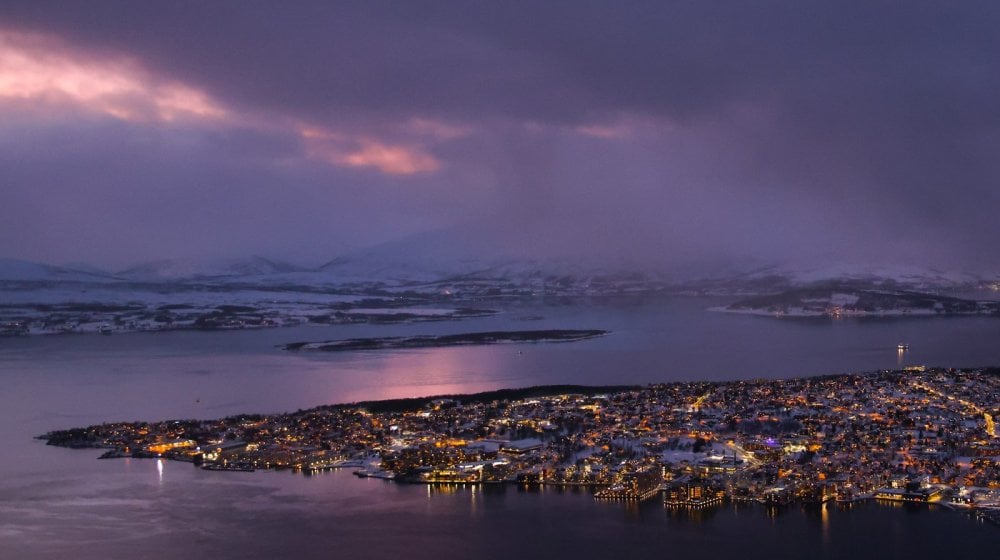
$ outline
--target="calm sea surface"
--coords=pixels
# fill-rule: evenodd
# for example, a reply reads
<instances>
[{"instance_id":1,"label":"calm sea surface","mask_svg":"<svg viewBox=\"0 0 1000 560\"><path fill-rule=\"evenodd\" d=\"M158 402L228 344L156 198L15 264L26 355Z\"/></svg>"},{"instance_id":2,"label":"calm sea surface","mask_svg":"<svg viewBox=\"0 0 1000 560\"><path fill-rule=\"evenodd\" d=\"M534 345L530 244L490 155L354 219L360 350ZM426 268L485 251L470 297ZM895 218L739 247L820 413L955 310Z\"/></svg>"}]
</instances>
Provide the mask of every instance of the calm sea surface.
<instances>
[{"instance_id":1,"label":"calm sea surface","mask_svg":"<svg viewBox=\"0 0 1000 560\"><path fill-rule=\"evenodd\" d=\"M466 321L384 326L302 327L256 331L147 333L109 336L77 335L0 339L0 558L175 558L205 555L222 558L557 557L599 558L623 554L637 557L729 554L754 557L801 557L807 554L824 558L971 557L1000 544L1000 529L941 508L892 508L869 503L851 508L793 508L774 515L758 507L727 508L691 514L669 511L655 500L636 506L598 503L585 492L525 491L512 487L443 489L358 479L343 471L310 477L283 472L229 473L201 471L187 464L149 460L95 460L99 452L58 449L31 438L46 431L107 421L218 417L241 412L276 412L346 401L465 392L554 383L598 384L793 376L892 368L907 364L970 366L1000 364L1000 318L961 318L866 320L783 320L705 312L720 301L696 298L656 299L579 305L510 306L497 316ZM364 336L542 328L602 328L614 331L607 337L577 343L494 346L349 353L286 353L274 347L283 342ZM899 357L895 345L906 341L912 350Z\"/></svg>"}]
</instances>

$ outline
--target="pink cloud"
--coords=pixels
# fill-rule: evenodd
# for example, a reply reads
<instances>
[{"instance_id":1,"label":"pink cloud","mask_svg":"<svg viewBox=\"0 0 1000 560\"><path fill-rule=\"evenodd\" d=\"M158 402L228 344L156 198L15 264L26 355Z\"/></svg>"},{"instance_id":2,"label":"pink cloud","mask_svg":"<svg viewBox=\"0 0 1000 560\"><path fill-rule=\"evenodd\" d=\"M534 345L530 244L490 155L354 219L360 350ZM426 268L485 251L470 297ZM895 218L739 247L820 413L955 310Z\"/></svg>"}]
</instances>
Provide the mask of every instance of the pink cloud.
<instances>
[{"instance_id":1,"label":"pink cloud","mask_svg":"<svg viewBox=\"0 0 1000 560\"><path fill-rule=\"evenodd\" d=\"M458 126L426 119L414 118L387 132L390 137L401 136L409 140L389 140L367 133L361 134L337 130L314 124L297 124L294 120L277 115L240 113L196 87L159 77L129 56L111 53L89 53L76 50L53 36L0 29L0 110L44 109L45 115L60 107L94 113L121 120L140 123L171 122L182 120L208 121L225 126L245 126L261 130L286 133L290 127L304 140L305 157L342 167L369 168L389 175L410 175L437 171L442 164L418 145L421 141L410 141L415 136L428 141L444 141L464 136L469 131Z\"/></svg>"},{"instance_id":2,"label":"pink cloud","mask_svg":"<svg viewBox=\"0 0 1000 560\"><path fill-rule=\"evenodd\" d=\"M371 140L363 141L360 148L345 154L337 159L340 164L353 167L375 167L387 174L407 175L437 171L440 167L440 163L434 157L415 149L402 146L385 144Z\"/></svg>"},{"instance_id":3,"label":"pink cloud","mask_svg":"<svg viewBox=\"0 0 1000 560\"><path fill-rule=\"evenodd\" d=\"M100 57L77 52L52 37L37 34L0 30L0 107L6 102L16 102L20 108L27 102L49 108L53 106L70 106L128 121L172 121L183 118L204 119L220 119L227 116L227 112L204 92L180 83L157 80L133 60L126 56Z\"/></svg>"},{"instance_id":4,"label":"pink cloud","mask_svg":"<svg viewBox=\"0 0 1000 560\"><path fill-rule=\"evenodd\" d=\"M306 152L311 158L340 166L376 169L383 173L394 175L410 175L437 171L441 166L441 162L418 147L387 142L370 138L356 139L349 135L310 126L303 126L299 132L306 145Z\"/></svg>"}]
</instances>

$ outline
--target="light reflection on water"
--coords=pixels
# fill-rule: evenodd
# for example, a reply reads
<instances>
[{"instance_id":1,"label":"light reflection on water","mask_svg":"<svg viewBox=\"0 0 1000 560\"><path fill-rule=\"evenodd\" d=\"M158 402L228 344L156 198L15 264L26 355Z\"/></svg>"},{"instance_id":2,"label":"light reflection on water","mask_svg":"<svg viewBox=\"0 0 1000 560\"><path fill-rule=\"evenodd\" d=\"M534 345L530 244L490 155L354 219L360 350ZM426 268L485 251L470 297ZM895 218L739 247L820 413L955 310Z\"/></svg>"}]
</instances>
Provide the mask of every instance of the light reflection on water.
<instances>
[{"instance_id":1,"label":"light reflection on water","mask_svg":"<svg viewBox=\"0 0 1000 560\"><path fill-rule=\"evenodd\" d=\"M332 549L343 555L424 558L506 554L513 546L524 557L605 557L629 547L652 554L668 548L680 554L727 553L745 555L748 544L778 557L818 546L820 558L852 553L848 545L892 557L906 550L914 557L975 551L977 543L997 537L993 527L968 523L958 514L870 507L807 512L730 508L692 512L667 511L653 503L623 505L595 502L588 491L507 487L421 487L353 477L345 471L307 477L286 472L224 473L201 471L183 463L143 460L95 460L99 452L51 448L31 437L48 430L116 420L218 417L241 412L289 411L327 403L478 391L552 383L604 384L816 374L895 367L914 363L953 365L1000 364L1000 320L992 318L786 321L703 312L718 301L663 299L622 307L553 307L531 311L546 318L524 325L524 309L466 322L383 326L361 325L218 333L185 332L129 335L0 339L0 441L6 459L0 463L0 538L12 558L121 557L141 547L150 559L212 553L225 557L329 557ZM273 347L282 342L376 335L448 333L507 328L604 328L614 331L608 337L572 344L470 347L334 354L285 353ZM944 527L956 535L937 544L929 537ZM901 354L895 345L906 339L912 349ZM883 537L901 529L907 539Z\"/></svg>"},{"instance_id":2,"label":"light reflection on water","mask_svg":"<svg viewBox=\"0 0 1000 560\"><path fill-rule=\"evenodd\" d=\"M776 377L891 368L917 363L969 366L1000 363L1000 320L993 318L930 318L882 320L785 320L704 312L715 301L694 299L655 300L644 306L588 308L556 307L543 309L545 319L531 322L530 328L607 328L613 333L603 338L570 344L508 345L352 353L287 353L274 347L281 342L373 335L422 334L525 327L515 311L464 322L382 326L358 325L217 333L181 332L110 336L56 336L27 339L0 339L0 372L6 385L0 405L11 406L48 427L77 423L142 418L213 417L250 411L278 412L336 402L467 392L550 383L608 384L643 383L677 380ZM900 355L895 345L908 340L911 349Z\"/></svg>"}]
</instances>

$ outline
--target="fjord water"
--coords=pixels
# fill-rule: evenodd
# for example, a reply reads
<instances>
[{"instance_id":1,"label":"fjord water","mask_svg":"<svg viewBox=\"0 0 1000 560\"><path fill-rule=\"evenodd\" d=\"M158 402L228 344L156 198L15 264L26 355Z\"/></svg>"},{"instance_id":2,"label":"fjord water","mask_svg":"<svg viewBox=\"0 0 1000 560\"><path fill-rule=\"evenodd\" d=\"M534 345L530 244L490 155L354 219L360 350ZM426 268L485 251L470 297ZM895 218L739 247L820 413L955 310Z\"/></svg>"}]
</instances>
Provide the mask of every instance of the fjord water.
<instances>
[{"instance_id":1,"label":"fjord water","mask_svg":"<svg viewBox=\"0 0 1000 560\"><path fill-rule=\"evenodd\" d=\"M0 558L116 558L120 557L173 558L201 553L219 557L414 557L597 557L632 552L638 555L724 553L793 557L806 553L832 558L852 553L859 557L969 555L997 541L998 530L944 509L902 509L866 504L849 509L792 509L775 516L755 506L689 514L667 511L655 500L637 506L597 503L586 492L526 491L515 488L434 488L357 479L345 471L310 477L283 472L229 473L201 471L188 464L148 460L95 460L99 452L51 448L31 437L50 430L107 421L218 417L241 412L279 412L336 402L467 392L552 383L609 384L799 376L897 367L906 364L969 366L1000 364L1000 319L984 317L847 320L787 320L706 312L720 301L700 298L654 299L578 303L510 304L496 316L465 321L390 325L308 326L257 331L142 333L110 336L74 335L0 339L0 446ZM275 348L281 342L355 337L540 328L602 328L612 331L609 336L577 343L512 345L342 353L288 353ZM895 347L907 342L911 349L900 357Z\"/></svg>"}]
</instances>

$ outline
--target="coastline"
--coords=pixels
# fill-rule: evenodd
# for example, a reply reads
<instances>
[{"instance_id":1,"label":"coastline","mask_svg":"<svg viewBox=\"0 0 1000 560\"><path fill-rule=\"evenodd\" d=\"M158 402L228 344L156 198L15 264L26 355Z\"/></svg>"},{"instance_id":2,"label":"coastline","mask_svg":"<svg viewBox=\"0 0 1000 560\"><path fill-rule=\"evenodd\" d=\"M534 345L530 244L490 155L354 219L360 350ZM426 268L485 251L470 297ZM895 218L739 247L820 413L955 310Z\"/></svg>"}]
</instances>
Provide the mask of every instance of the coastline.
<instances>
[{"instance_id":1,"label":"coastline","mask_svg":"<svg viewBox=\"0 0 1000 560\"><path fill-rule=\"evenodd\" d=\"M1000 473L994 461L1000 454L1000 443L993 420L996 405L987 398L1000 387L1000 368L922 370L896 370L775 380L654 384L642 387L560 385L323 406L286 414L248 414L213 420L113 423L50 432L38 437L55 446L108 448L105 458L128 456L179 460L217 471L292 470L305 473L361 465L360 476L430 484L511 484L603 488L595 497L640 501L658 494L669 495L672 505L699 507L724 501L751 501L778 506L796 503L851 502L870 497L895 502L933 504L948 500L976 507L1000 507ZM930 427L917 433L895 419L904 411L919 410ZM955 416L964 418L964 428L945 431L942 423Z\"/></svg>"}]
</instances>

